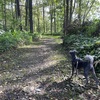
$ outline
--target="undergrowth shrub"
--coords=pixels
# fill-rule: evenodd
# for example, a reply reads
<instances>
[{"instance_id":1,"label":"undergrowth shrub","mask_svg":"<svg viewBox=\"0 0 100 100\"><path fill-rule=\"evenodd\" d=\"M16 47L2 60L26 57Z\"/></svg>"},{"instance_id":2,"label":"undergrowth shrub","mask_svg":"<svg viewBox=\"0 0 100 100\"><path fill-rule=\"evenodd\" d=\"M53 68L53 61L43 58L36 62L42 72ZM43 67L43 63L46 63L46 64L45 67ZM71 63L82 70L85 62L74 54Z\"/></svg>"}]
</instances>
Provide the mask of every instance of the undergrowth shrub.
<instances>
[{"instance_id":1,"label":"undergrowth shrub","mask_svg":"<svg viewBox=\"0 0 100 100\"><path fill-rule=\"evenodd\" d=\"M66 29L66 35L71 34L69 35L77 34L75 35L80 34L82 34L90 36L99 36L100 34L100 20L96 19L98 20L94 19L96 20L84 22L83 24L79 24L79 22L77 21L74 22L68 25L67 24L65 31Z\"/></svg>"},{"instance_id":2,"label":"undergrowth shrub","mask_svg":"<svg viewBox=\"0 0 100 100\"><path fill-rule=\"evenodd\" d=\"M65 36L63 41L64 47L65 45L67 49L68 48L71 50L75 49L79 52L79 56L82 57L83 57L87 54L94 55L95 56L95 60L97 67L96 66L96 71L99 71L100 73L100 37L89 37L81 35L68 35L66 36Z\"/></svg>"},{"instance_id":3,"label":"undergrowth shrub","mask_svg":"<svg viewBox=\"0 0 100 100\"><path fill-rule=\"evenodd\" d=\"M82 31L85 35L86 34L90 36L94 35L95 37L95 35L98 36L99 36L100 32L100 20L98 20L94 19L96 20L85 22L82 26ZM80 31L81 31L81 30L80 29Z\"/></svg>"},{"instance_id":4,"label":"undergrowth shrub","mask_svg":"<svg viewBox=\"0 0 100 100\"><path fill-rule=\"evenodd\" d=\"M1 53L8 50L15 48L17 48L18 44L19 45L29 44L32 43L32 36L27 32L23 32L14 30L13 32L9 31L10 32L6 32L0 35L0 53Z\"/></svg>"},{"instance_id":5,"label":"undergrowth shrub","mask_svg":"<svg viewBox=\"0 0 100 100\"><path fill-rule=\"evenodd\" d=\"M32 40L35 41L39 40L42 36L42 33L34 32L34 34L32 34Z\"/></svg>"}]
</instances>

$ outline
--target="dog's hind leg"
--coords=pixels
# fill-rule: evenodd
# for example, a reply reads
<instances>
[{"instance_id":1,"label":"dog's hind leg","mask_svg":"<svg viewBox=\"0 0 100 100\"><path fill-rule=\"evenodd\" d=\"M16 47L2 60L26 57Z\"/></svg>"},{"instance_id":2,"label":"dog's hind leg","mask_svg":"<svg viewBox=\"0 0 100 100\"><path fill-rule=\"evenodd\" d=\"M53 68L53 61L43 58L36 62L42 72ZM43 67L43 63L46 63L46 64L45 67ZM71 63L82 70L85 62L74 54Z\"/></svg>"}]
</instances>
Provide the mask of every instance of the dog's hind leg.
<instances>
[{"instance_id":1,"label":"dog's hind leg","mask_svg":"<svg viewBox=\"0 0 100 100\"><path fill-rule=\"evenodd\" d=\"M99 81L96 75L94 67L93 66L91 70L95 81L96 81L96 85L98 86L99 85Z\"/></svg>"}]
</instances>

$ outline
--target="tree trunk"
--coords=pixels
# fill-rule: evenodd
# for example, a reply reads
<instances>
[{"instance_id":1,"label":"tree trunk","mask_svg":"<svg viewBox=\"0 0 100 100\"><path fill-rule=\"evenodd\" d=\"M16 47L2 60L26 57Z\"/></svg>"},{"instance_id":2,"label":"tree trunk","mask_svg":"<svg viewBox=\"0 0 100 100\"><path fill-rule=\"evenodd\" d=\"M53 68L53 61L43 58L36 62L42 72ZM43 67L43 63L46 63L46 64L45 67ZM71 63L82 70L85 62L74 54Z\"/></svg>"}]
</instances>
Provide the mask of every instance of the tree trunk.
<instances>
[{"instance_id":1,"label":"tree trunk","mask_svg":"<svg viewBox=\"0 0 100 100\"><path fill-rule=\"evenodd\" d=\"M15 0L15 8L16 14L16 18L19 22L19 26L20 30L22 30L21 19L21 15L20 11L19 0Z\"/></svg>"},{"instance_id":2,"label":"tree trunk","mask_svg":"<svg viewBox=\"0 0 100 100\"><path fill-rule=\"evenodd\" d=\"M79 10L78 14L79 24L81 24L81 6L82 0L79 0Z\"/></svg>"},{"instance_id":3,"label":"tree trunk","mask_svg":"<svg viewBox=\"0 0 100 100\"><path fill-rule=\"evenodd\" d=\"M38 4L37 3L38 8L37 6L37 32L40 32L40 17L39 19L40 15L39 13L40 13Z\"/></svg>"},{"instance_id":4,"label":"tree trunk","mask_svg":"<svg viewBox=\"0 0 100 100\"><path fill-rule=\"evenodd\" d=\"M54 4L54 33L56 33L56 8Z\"/></svg>"},{"instance_id":5,"label":"tree trunk","mask_svg":"<svg viewBox=\"0 0 100 100\"><path fill-rule=\"evenodd\" d=\"M43 35L45 32L45 9L43 4Z\"/></svg>"},{"instance_id":6,"label":"tree trunk","mask_svg":"<svg viewBox=\"0 0 100 100\"><path fill-rule=\"evenodd\" d=\"M90 11L93 6L93 5L95 2L95 0L94 0L91 2L91 6L89 3L90 6L88 10L86 8L85 14L84 12L82 24L84 24L86 18ZM88 7L88 4L87 5Z\"/></svg>"},{"instance_id":7,"label":"tree trunk","mask_svg":"<svg viewBox=\"0 0 100 100\"><path fill-rule=\"evenodd\" d=\"M64 35L68 34L67 33L67 27L69 23L69 0L64 0Z\"/></svg>"},{"instance_id":8,"label":"tree trunk","mask_svg":"<svg viewBox=\"0 0 100 100\"><path fill-rule=\"evenodd\" d=\"M70 24L72 21L72 10L73 6L72 8L73 4L73 0L70 0L70 11L69 22Z\"/></svg>"},{"instance_id":9,"label":"tree trunk","mask_svg":"<svg viewBox=\"0 0 100 100\"><path fill-rule=\"evenodd\" d=\"M33 19L32 16L33 18L32 13L32 0L29 0L29 17L30 29L30 33L33 33Z\"/></svg>"},{"instance_id":10,"label":"tree trunk","mask_svg":"<svg viewBox=\"0 0 100 100\"><path fill-rule=\"evenodd\" d=\"M65 6L66 2L65 0L63 1L64 9L64 16L63 27L63 31L65 37L66 34L66 4Z\"/></svg>"},{"instance_id":11,"label":"tree trunk","mask_svg":"<svg viewBox=\"0 0 100 100\"><path fill-rule=\"evenodd\" d=\"M66 0L66 25L70 24L69 23L69 0Z\"/></svg>"},{"instance_id":12,"label":"tree trunk","mask_svg":"<svg viewBox=\"0 0 100 100\"><path fill-rule=\"evenodd\" d=\"M4 26L3 27L5 31L7 30L7 26L6 13L6 0L4 0Z\"/></svg>"},{"instance_id":13,"label":"tree trunk","mask_svg":"<svg viewBox=\"0 0 100 100\"><path fill-rule=\"evenodd\" d=\"M13 0L11 0L11 8L12 20L11 29L14 30L15 26L15 24L14 20L15 20L14 16L14 12L13 5L14 7L13 2Z\"/></svg>"},{"instance_id":14,"label":"tree trunk","mask_svg":"<svg viewBox=\"0 0 100 100\"><path fill-rule=\"evenodd\" d=\"M51 4L50 7L50 20L51 18L50 22L51 30L51 35L52 33L52 25L53 19L52 21L53 17L52 6Z\"/></svg>"},{"instance_id":15,"label":"tree trunk","mask_svg":"<svg viewBox=\"0 0 100 100\"><path fill-rule=\"evenodd\" d=\"M27 31L28 29L28 11L29 7L27 6L29 5L28 2L29 4L28 0L26 0L25 5L25 10L26 14L25 19L25 27Z\"/></svg>"}]
</instances>

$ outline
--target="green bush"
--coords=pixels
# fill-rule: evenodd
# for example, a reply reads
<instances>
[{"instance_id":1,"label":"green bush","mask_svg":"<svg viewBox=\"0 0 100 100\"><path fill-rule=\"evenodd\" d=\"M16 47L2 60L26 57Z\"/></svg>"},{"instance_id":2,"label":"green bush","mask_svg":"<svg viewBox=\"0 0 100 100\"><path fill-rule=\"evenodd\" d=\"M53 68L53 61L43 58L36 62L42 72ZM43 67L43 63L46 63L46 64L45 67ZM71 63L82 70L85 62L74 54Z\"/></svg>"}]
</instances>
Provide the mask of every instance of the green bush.
<instances>
[{"instance_id":1,"label":"green bush","mask_svg":"<svg viewBox=\"0 0 100 100\"><path fill-rule=\"evenodd\" d=\"M35 41L39 40L42 36L42 33L34 32L36 33L32 34L32 40Z\"/></svg>"},{"instance_id":2,"label":"green bush","mask_svg":"<svg viewBox=\"0 0 100 100\"><path fill-rule=\"evenodd\" d=\"M86 22L82 25L82 29L83 33L88 35L89 36L95 35L99 35L100 25L100 20L95 20L97 19L94 20L90 22Z\"/></svg>"},{"instance_id":3,"label":"green bush","mask_svg":"<svg viewBox=\"0 0 100 100\"><path fill-rule=\"evenodd\" d=\"M23 32L14 30L13 32L9 31L10 32L5 32L5 33L0 35L0 52L2 52L15 48L17 48L18 44L19 45L29 44L32 43L32 36L27 32Z\"/></svg>"}]
</instances>

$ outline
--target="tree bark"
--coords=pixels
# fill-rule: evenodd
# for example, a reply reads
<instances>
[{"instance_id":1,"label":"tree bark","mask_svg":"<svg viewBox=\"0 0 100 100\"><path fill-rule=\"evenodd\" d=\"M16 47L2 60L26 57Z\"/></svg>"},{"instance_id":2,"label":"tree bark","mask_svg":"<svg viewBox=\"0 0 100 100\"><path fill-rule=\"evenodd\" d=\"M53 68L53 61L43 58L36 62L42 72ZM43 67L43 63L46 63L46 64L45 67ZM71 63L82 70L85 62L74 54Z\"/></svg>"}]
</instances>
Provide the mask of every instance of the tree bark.
<instances>
[{"instance_id":1,"label":"tree bark","mask_svg":"<svg viewBox=\"0 0 100 100\"><path fill-rule=\"evenodd\" d=\"M70 0L70 11L69 22L70 24L72 21L72 10L73 6L72 8L73 4L73 0Z\"/></svg>"},{"instance_id":2,"label":"tree bark","mask_svg":"<svg viewBox=\"0 0 100 100\"><path fill-rule=\"evenodd\" d=\"M33 33L33 19L32 16L33 18L32 9L32 0L29 0L29 17L30 29L30 33Z\"/></svg>"},{"instance_id":3,"label":"tree bark","mask_svg":"<svg viewBox=\"0 0 100 100\"><path fill-rule=\"evenodd\" d=\"M95 0L93 0L91 3L91 4L88 10L86 8L85 14L84 12L82 24L84 24L86 18L90 11L93 6L93 5L95 2ZM88 7L88 2L87 5Z\"/></svg>"},{"instance_id":4,"label":"tree bark","mask_svg":"<svg viewBox=\"0 0 100 100\"><path fill-rule=\"evenodd\" d=\"M51 4L50 6L50 21L51 33L52 35L52 25L53 19L52 21L53 17L52 6Z\"/></svg>"},{"instance_id":5,"label":"tree bark","mask_svg":"<svg viewBox=\"0 0 100 100\"><path fill-rule=\"evenodd\" d=\"M66 1L65 0L63 1L64 9L64 16L63 27L63 32L65 37L66 33Z\"/></svg>"},{"instance_id":6,"label":"tree bark","mask_svg":"<svg viewBox=\"0 0 100 100\"><path fill-rule=\"evenodd\" d=\"M28 29L28 11L29 7L27 6L29 5L28 2L29 4L28 0L26 0L25 5L25 13L26 11L25 19L25 27L27 31Z\"/></svg>"},{"instance_id":7,"label":"tree bark","mask_svg":"<svg viewBox=\"0 0 100 100\"><path fill-rule=\"evenodd\" d=\"M69 0L66 0L66 25L70 24L69 23Z\"/></svg>"},{"instance_id":8,"label":"tree bark","mask_svg":"<svg viewBox=\"0 0 100 100\"><path fill-rule=\"evenodd\" d=\"M81 6L82 0L79 0L79 10L78 14L79 24L81 24Z\"/></svg>"},{"instance_id":9,"label":"tree bark","mask_svg":"<svg viewBox=\"0 0 100 100\"><path fill-rule=\"evenodd\" d=\"M56 33L56 7L54 3L54 33Z\"/></svg>"},{"instance_id":10,"label":"tree bark","mask_svg":"<svg viewBox=\"0 0 100 100\"><path fill-rule=\"evenodd\" d=\"M6 0L4 0L4 5L3 3L4 7L4 26L3 27L6 32L7 28L7 24L6 13Z\"/></svg>"},{"instance_id":11,"label":"tree bark","mask_svg":"<svg viewBox=\"0 0 100 100\"><path fill-rule=\"evenodd\" d=\"M43 4L43 35L45 32L45 8Z\"/></svg>"},{"instance_id":12,"label":"tree bark","mask_svg":"<svg viewBox=\"0 0 100 100\"><path fill-rule=\"evenodd\" d=\"M21 20L21 16L20 9L19 0L15 0L15 6L16 18L19 22L19 27L21 31L22 29Z\"/></svg>"}]
</instances>

